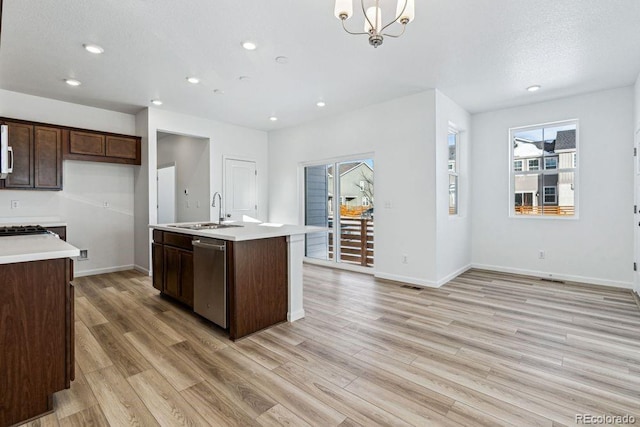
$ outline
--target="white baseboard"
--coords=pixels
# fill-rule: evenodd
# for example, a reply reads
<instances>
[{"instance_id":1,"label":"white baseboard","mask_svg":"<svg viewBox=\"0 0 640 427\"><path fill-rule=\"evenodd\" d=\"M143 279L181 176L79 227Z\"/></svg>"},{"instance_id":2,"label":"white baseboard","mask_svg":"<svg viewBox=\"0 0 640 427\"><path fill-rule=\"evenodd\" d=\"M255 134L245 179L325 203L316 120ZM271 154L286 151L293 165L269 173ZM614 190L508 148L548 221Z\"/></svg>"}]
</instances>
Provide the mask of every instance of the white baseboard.
<instances>
[{"instance_id":1,"label":"white baseboard","mask_svg":"<svg viewBox=\"0 0 640 427\"><path fill-rule=\"evenodd\" d=\"M120 266L103 268L87 270L74 270L74 277L81 277L94 275L114 272L130 270L134 269L134 265L127 265L123 266ZM78 263L75 263L74 266L78 266Z\"/></svg>"},{"instance_id":2,"label":"white baseboard","mask_svg":"<svg viewBox=\"0 0 640 427\"><path fill-rule=\"evenodd\" d=\"M292 313L288 313L287 316L288 323L289 322L293 322L297 320L301 319L305 317L305 313L304 309L300 309L302 310L298 310Z\"/></svg>"},{"instance_id":3,"label":"white baseboard","mask_svg":"<svg viewBox=\"0 0 640 427\"><path fill-rule=\"evenodd\" d=\"M472 268L471 264L469 264L457 270L441 279L437 281L437 287L439 287L443 285Z\"/></svg>"},{"instance_id":4,"label":"white baseboard","mask_svg":"<svg viewBox=\"0 0 640 427\"><path fill-rule=\"evenodd\" d=\"M135 270L146 275L151 276L151 270L146 268L144 268L138 265L134 265L133 268Z\"/></svg>"},{"instance_id":5,"label":"white baseboard","mask_svg":"<svg viewBox=\"0 0 640 427\"><path fill-rule=\"evenodd\" d=\"M397 275L393 274L383 273L376 272L374 275L376 278L409 284L419 287L432 288L436 288L440 286L435 282L421 279L417 279L413 277Z\"/></svg>"},{"instance_id":6,"label":"white baseboard","mask_svg":"<svg viewBox=\"0 0 640 427\"><path fill-rule=\"evenodd\" d=\"M603 279L581 276L545 272L523 269L483 264L472 263L470 268L474 268L508 273L525 275L542 278L578 282L613 287L629 289L633 289L633 283Z\"/></svg>"}]
</instances>

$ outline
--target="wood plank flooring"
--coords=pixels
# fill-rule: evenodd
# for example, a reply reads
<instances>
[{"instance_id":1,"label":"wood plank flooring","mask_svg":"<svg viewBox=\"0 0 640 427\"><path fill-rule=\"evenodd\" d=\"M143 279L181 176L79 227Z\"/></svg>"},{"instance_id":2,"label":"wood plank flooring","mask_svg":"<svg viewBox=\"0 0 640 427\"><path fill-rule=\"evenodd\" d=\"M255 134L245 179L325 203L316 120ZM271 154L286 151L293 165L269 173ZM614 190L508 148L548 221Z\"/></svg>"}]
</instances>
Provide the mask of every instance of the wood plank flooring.
<instances>
[{"instance_id":1,"label":"wood plank flooring","mask_svg":"<svg viewBox=\"0 0 640 427\"><path fill-rule=\"evenodd\" d=\"M222 331L170 300L160 297L148 277L130 271L76 279L76 378L71 389L54 394L55 413L27 424L31 426L125 426L130 425L249 426L370 426L374 425L413 426L556 426L576 424L575 414L633 415L640 425L640 312L630 291L589 285L552 283L515 275L472 270L438 289L416 289L378 280L366 275L304 265L305 320L282 324L234 343Z\"/></svg>"}]
</instances>

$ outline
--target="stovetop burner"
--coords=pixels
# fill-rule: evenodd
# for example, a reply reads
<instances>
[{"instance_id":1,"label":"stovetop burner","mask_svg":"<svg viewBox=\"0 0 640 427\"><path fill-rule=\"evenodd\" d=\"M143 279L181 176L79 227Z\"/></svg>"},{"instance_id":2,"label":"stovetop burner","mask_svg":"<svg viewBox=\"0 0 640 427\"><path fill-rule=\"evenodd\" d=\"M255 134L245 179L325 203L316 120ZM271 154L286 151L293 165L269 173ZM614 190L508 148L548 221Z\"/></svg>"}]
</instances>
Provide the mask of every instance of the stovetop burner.
<instances>
[{"instance_id":1,"label":"stovetop burner","mask_svg":"<svg viewBox=\"0 0 640 427\"><path fill-rule=\"evenodd\" d=\"M43 227L39 225L27 225L25 226L4 226L0 227L0 236L11 236L28 235L45 234L50 232Z\"/></svg>"}]
</instances>

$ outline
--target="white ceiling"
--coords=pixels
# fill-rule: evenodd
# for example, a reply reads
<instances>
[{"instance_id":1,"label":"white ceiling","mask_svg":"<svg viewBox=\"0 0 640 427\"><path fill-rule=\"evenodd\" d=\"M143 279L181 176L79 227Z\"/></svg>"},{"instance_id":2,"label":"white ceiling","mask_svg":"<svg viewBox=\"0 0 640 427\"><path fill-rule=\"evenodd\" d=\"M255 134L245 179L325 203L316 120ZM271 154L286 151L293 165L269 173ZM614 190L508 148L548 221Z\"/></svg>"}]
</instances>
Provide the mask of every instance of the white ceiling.
<instances>
[{"instance_id":1,"label":"white ceiling","mask_svg":"<svg viewBox=\"0 0 640 427\"><path fill-rule=\"evenodd\" d=\"M150 99L162 98L164 109L265 130L281 128L436 87L472 114L484 111L632 84L640 71L640 0L416 0L416 18L400 39L386 38L383 45L375 50L364 36L347 35L333 14L334 0L4 0L0 46L0 88L130 113L149 106ZM98 57L83 50L82 43L97 43L106 51ZM363 27L361 13L356 7L356 16L346 23L360 32ZM252 52L242 49L242 40L254 40L259 48ZM77 78L83 84L75 89L63 83L64 78ZM186 83L186 76L198 76L202 81L198 86ZM543 85L538 93L529 93L524 89L533 84ZM282 55L290 58L287 65L276 64L274 58ZM395 0L381 0L384 5L395 11ZM322 110L314 104L321 98L328 104ZM276 123L267 120L272 114L280 118ZM238 80L241 75L251 77L247 82ZM213 89L224 90L223 95L214 94Z\"/></svg>"}]
</instances>

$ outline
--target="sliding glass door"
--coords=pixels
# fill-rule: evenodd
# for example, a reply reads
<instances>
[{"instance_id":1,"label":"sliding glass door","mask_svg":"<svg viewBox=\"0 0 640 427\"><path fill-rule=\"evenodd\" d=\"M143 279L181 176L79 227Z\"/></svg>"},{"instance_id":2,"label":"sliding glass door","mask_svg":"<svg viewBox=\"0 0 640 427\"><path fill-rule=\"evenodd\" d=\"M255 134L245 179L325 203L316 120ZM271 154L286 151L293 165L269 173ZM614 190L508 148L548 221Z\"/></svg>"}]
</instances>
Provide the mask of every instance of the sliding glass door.
<instances>
[{"instance_id":1,"label":"sliding glass door","mask_svg":"<svg viewBox=\"0 0 640 427\"><path fill-rule=\"evenodd\" d=\"M361 159L307 166L304 171L305 209L305 224L325 227L329 230L325 232L306 234L306 256L310 258L370 267L374 266L374 250L373 246L374 230L374 168L373 159Z\"/></svg>"}]
</instances>

